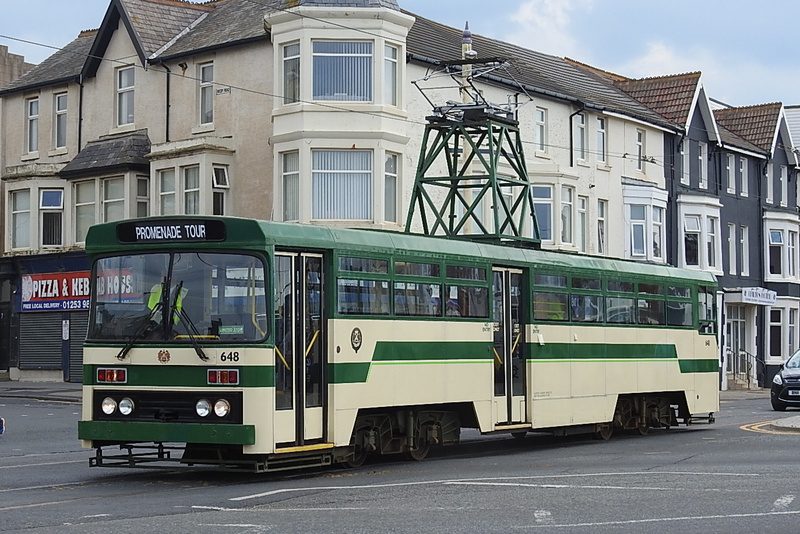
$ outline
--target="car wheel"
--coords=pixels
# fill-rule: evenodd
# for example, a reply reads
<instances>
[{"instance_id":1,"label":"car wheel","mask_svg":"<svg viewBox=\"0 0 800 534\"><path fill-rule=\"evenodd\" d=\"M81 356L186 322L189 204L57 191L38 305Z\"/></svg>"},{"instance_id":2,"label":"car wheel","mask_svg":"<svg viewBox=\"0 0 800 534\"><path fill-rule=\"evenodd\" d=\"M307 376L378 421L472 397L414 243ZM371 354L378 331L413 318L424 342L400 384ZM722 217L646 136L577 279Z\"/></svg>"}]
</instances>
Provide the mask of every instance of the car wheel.
<instances>
[{"instance_id":1,"label":"car wheel","mask_svg":"<svg viewBox=\"0 0 800 534\"><path fill-rule=\"evenodd\" d=\"M777 400L772 399L771 403L773 410L778 411L785 411L786 409L786 404L778 400Z\"/></svg>"}]
</instances>

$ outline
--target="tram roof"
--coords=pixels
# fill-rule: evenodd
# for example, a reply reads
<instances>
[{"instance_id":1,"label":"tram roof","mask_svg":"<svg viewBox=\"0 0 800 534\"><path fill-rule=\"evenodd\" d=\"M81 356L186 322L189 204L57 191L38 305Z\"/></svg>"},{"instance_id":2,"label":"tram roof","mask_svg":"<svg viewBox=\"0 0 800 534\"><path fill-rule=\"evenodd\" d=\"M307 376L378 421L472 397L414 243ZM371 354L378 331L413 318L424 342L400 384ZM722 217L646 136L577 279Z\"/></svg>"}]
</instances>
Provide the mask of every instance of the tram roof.
<instances>
[{"instance_id":1,"label":"tram roof","mask_svg":"<svg viewBox=\"0 0 800 534\"><path fill-rule=\"evenodd\" d=\"M614 271L631 275L691 280L698 282L716 283L713 274L703 271L678 268L672 266L621 259L522 248L483 243L468 240L425 236L369 229L352 229L306 224L272 222L232 217L166 216L145 219L153 223L170 221L193 222L216 220L224 222L228 238L223 242L205 242L203 247L231 249L241 248L255 250L270 246L282 246L307 249L333 249L363 254L402 254L411 257L417 254L436 258L488 262L512 266L525 263L544 264L556 270L567 269ZM129 220L91 226L86 241L86 249L89 254L109 253L138 250L177 249L197 247L199 242L128 244L118 242L116 230L118 225L133 222Z\"/></svg>"}]
</instances>

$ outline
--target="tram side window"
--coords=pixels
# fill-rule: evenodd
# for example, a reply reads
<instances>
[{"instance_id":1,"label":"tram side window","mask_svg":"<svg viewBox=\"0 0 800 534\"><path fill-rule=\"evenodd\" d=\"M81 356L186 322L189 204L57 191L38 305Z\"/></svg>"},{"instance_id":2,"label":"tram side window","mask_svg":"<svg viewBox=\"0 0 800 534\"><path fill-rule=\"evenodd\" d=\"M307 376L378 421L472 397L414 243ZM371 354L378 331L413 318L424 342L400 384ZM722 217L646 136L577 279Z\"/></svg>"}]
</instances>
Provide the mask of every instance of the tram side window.
<instances>
[{"instance_id":1,"label":"tram side window","mask_svg":"<svg viewBox=\"0 0 800 534\"><path fill-rule=\"evenodd\" d=\"M446 269L446 277L464 280L486 281L486 269L479 267L473 267L448 265Z\"/></svg>"},{"instance_id":2,"label":"tram side window","mask_svg":"<svg viewBox=\"0 0 800 534\"><path fill-rule=\"evenodd\" d=\"M572 280L571 287L575 289L601 290L601 282L599 278L591 278L573 277Z\"/></svg>"},{"instance_id":3,"label":"tram side window","mask_svg":"<svg viewBox=\"0 0 800 534\"><path fill-rule=\"evenodd\" d=\"M570 304L572 320L576 322L602 322L603 318L602 297L593 295L577 295L573 294L570 298Z\"/></svg>"},{"instance_id":4,"label":"tram side window","mask_svg":"<svg viewBox=\"0 0 800 534\"><path fill-rule=\"evenodd\" d=\"M446 292L447 299L446 304L445 315L452 317L489 318L488 289L485 287L453 285L446 285Z\"/></svg>"},{"instance_id":5,"label":"tram side window","mask_svg":"<svg viewBox=\"0 0 800 534\"><path fill-rule=\"evenodd\" d=\"M424 283L394 282L394 302L396 315L411 316L441 316L441 286L437 284Z\"/></svg>"},{"instance_id":6,"label":"tram side window","mask_svg":"<svg viewBox=\"0 0 800 534\"><path fill-rule=\"evenodd\" d=\"M555 275L547 274L536 274L534 278L534 283L536 286L565 288L567 287L567 280L566 276Z\"/></svg>"},{"instance_id":7,"label":"tram side window","mask_svg":"<svg viewBox=\"0 0 800 534\"><path fill-rule=\"evenodd\" d=\"M638 323L648 325L665 325L665 318L664 301L648 298L638 298Z\"/></svg>"},{"instance_id":8,"label":"tram side window","mask_svg":"<svg viewBox=\"0 0 800 534\"><path fill-rule=\"evenodd\" d=\"M634 298L611 297L606 297L606 315L608 323L623 324L636 324L636 308Z\"/></svg>"},{"instance_id":9,"label":"tram side window","mask_svg":"<svg viewBox=\"0 0 800 534\"><path fill-rule=\"evenodd\" d=\"M535 320L546 321L566 321L569 319L568 306L568 295L564 293L540 292L533 292L533 314Z\"/></svg>"},{"instance_id":10,"label":"tram side window","mask_svg":"<svg viewBox=\"0 0 800 534\"><path fill-rule=\"evenodd\" d=\"M607 291L631 293L634 292L634 282L615 280L608 280L607 285Z\"/></svg>"},{"instance_id":11,"label":"tram side window","mask_svg":"<svg viewBox=\"0 0 800 534\"><path fill-rule=\"evenodd\" d=\"M714 292L708 288L702 288L698 289L700 329L702 333L715 333L716 327L716 305Z\"/></svg>"},{"instance_id":12,"label":"tram side window","mask_svg":"<svg viewBox=\"0 0 800 534\"><path fill-rule=\"evenodd\" d=\"M642 293L654 295L663 295L663 286L658 284L646 283L639 283L639 292Z\"/></svg>"},{"instance_id":13,"label":"tram side window","mask_svg":"<svg viewBox=\"0 0 800 534\"><path fill-rule=\"evenodd\" d=\"M339 271L371 273L388 274L388 268L389 264L388 260L382 259L376 259L353 257L339 257Z\"/></svg>"},{"instance_id":14,"label":"tram side window","mask_svg":"<svg viewBox=\"0 0 800 534\"><path fill-rule=\"evenodd\" d=\"M338 292L337 309L340 314L365 315L388 315L390 311L389 281L345 279L339 279L337 285Z\"/></svg>"},{"instance_id":15,"label":"tram side window","mask_svg":"<svg viewBox=\"0 0 800 534\"><path fill-rule=\"evenodd\" d=\"M667 324L671 326L692 326L693 322L693 306L691 302L681 302L669 300L667 303Z\"/></svg>"},{"instance_id":16,"label":"tram side window","mask_svg":"<svg viewBox=\"0 0 800 534\"><path fill-rule=\"evenodd\" d=\"M414 276L435 277L440 277L440 268L439 264L402 261L395 261L394 266L395 274L398 275Z\"/></svg>"}]
</instances>

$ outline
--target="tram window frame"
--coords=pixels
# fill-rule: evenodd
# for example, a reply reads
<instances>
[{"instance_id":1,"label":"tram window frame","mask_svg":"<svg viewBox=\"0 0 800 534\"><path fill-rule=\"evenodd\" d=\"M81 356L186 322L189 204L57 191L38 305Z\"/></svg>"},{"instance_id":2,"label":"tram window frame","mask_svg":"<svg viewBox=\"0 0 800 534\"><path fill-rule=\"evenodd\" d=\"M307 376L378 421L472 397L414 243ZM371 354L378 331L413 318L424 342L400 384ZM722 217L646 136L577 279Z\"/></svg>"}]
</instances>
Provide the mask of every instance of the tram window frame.
<instances>
[{"instance_id":1,"label":"tram window frame","mask_svg":"<svg viewBox=\"0 0 800 534\"><path fill-rule=\"evenodd\" d=\"M491 270L491 266L486 264L453 261L445 263L444 269L442 301L442 312L447 320L474 320L479 319L486 320L491 319L492 311L490 278L488 274ZM483 296L478 296L478 303L483 305L477 314L467 305L461 302L461 292L479 291L485 292ZM467 302L472 302L477 297L468 295ZM455 288L457 299L450 298Z\"/></svg>"},{"instance_id":2,"label":"tram window frame","mask_svg":"<svg viewBox=\"0 0 800 534\"><path fill-rule=\"evenodd\" d=\"M606 279L606 293L618 294L620 293L628 295L629 294L634 294L636 291L636 286L634 281L628 280L610 279ZM614 288L611 284L615 284Z\"/></svg>"},{"instance_id":3,"label":"tram window frame","mask_svg":"<svg viewBox=\"0 0 800 534\"><path fill-rule=\"evenodd\" d=\"M717 315L718 311L716 308L716 292L715 288L701 285L697 288L698 316L698 328L700 333L712 335L716 333ZM710 318L708 315L709 309L711 311Z\"/></svg>"},{"instance_id":4,"label":"tram window frame","mask_svg":"<svg viewBox=\"0 0 800 534\"><path fill-rule=\"evenodd\" d=\"M460 282L464 281L471 282L482 282L488 286L488 282L487 267L482 265L473 265L458 263L447 263L445 267L445 277L449 280L456 280Z\"/></svg>"},{"instance_id":5,"label":"tram window frame","mask_svg":"<svg viewBox=\"0 0 800 534\"><path fill-rule=\"evenodd\" d=\"M392 283L392 303L394 311L394 315L398 317L437 318L442 316L442 285L440 282L417 280L412 281L402 280L394 280ZM422 289L423 286L428 286L430 290L431 300L428 304L433 306L432 313L413 313L409 311L410 307L407 301L400 305L398 297L398 291L402 291L406 292L406 300L408 297L409 285L415 286L414 290ZM438 304L433 299L435 293L438 293ZM419 297L414 294L414 298L418 301ZM402 283L405 287L398 287ZM420 308L417 304L415 308ZM399 311L402 309L406 311Z\"/></svg>"},{"instance_id":6,"label":"tram window frame","mask_svg":"<svg viewBox=\"0 0 800 534\"><path fill-rule=\"evenodd\" d=\"M392 286L391 281L383 279L346 277L337 277L336 284L336 308L337 314L344 316L374 316L387 317L392 315ZM373 297L376 292L369 289L376 289L378 284L385 284L383 295L385 302L385 310L378 300L378 312L373 309L373 304L370 304L370 309L366 310L364 306L363 291L362 284L369 284L369 282L376 285L372 288L365 286L368 291L366 291L370 296L366 302L371 303L375 301ZM357 298L355 302L356 308L351 310L343 307L342 297L344 293L342 284L356 282L353 286L359 288L356 292Z\"/></svg>"},{"instance_id":7,"label":"tram window frame","mask_svg":"<svg viewBox=\"0 0 800 534\"><path fill-rule=\"evenodd\" d=\"M536 270L533 274L533 288L531 292L531 318L532 322L566 323L571 321L570 304L570 275L554 273L546 270L540 271ZM550 309L546 307L551 305L556 305Z\"/></svg>"},{"instance_id":8,"label":"tram window frame","mask_svg":"<svg viewBox=\"0 0 800 534\"><path fill-rule=\"evenodd\" d=\"M391 262L389 255L363 254L357 253L342 253L335 256L334 263L336 267L336 290L333 299L333 305L336 315L350 317L390 317L393 313L393 289L390 271ZM376 284L367 292L380 297L377 308L370 306L365 306L365 302L373 303L373 297L364 301L362 285L368 283ZM343 301L343 284L349 287L358 286L356 302ZM376 291L378 284L385 284L383 293ZM385 302L385 308L381 303Z\"/></svg>"},{"instance_id":9,"label":"tram window frame","mask_svg":"<svg viewBox=\"0 0 800 534\"><path fill-rule=\"evenodd\" d=\"M442 267L441 262L431 261L426 261L422 259L410 259L402 258L393 260L393 274L395 278L401 279L407 277L415 279L420 278L441 280L442 276ZM414 266L429 268L433 271L432 273L416 272L409 272L408 270L402 273L398 267L402 265L404 270L411 266L413 271Z\"/></svg>"},{"instance_id":10,"label":"tram window frame","mask_svg":"<svg viewBox=\"0 0 800 534\"><path fill-rule=\"evenodd\" d=\"M382 275L389 276L390 270L390 262L388 258L384 257L373 257L357 255L351 255L338 255L336 263L337 267L337 272L356 273L367 275ZM348 261L353 263L353 265L346 265ZM362 268L351 268L357 266ZM359 266L357 262L362 262Z\"/></svg>"},{"instance_id":11,"label":"tram window frame","mask_svg":"<svg viewBox=\"0 0 800 534\"><path fill-rule=\"evenodd\" d=\"M597 277L578 275L574 275L570 277L570 285L569 283L570 290L585 291L602 291L602 278Z\"/></svg>"},{"instance_id":12,"label":"tram window frame","mask_svg":"<svg viewBox=\"0 0 800 534\"><path fill-rule=\"evenodd\" d=\"M533 291L531 300L532 304L531 308L532 318L534 322L549 322L562 323L570 321L570 296L568 292L564 291L540 291L538 288ZM560 301L560 308L549 310L543 310L548 315L545 317L537 315L541 311L541 307L537 307L537 304L545 304L537 300L538 295L543 297L546 295L550 300L554 297ZM563 311L563 316L559 318L559 313Z\"/></svg>"}]
</instances>

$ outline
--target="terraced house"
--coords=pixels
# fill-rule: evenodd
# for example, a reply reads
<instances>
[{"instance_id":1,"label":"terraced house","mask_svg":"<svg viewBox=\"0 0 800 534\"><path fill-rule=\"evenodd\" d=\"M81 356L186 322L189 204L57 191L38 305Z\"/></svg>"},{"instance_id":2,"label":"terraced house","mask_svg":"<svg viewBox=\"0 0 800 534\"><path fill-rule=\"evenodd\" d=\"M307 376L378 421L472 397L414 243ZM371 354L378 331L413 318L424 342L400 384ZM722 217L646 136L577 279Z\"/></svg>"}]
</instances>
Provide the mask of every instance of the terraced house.
<instances>
[{"instance_id":1,"label":"terraced house","mask_svg":"<svg viewBox=\"0 0 800 534\"><path fill-rule=\"evenodd\" d=\"M82 335L86 327L87 262L82 247L89 225L145 215L220 214L317 224L402 230L422 145L424 125L433 105L464 101L462 58L495 64L491 74L474 78L475 87L488 102L505 105L519 122L543 248L710 269L722 277L730 275L727 226L733 225L746 250L760 242L761 222L728 218L718 178L731 153L739 176L734 202L756 202L761 162L768 152L746 136L718 125L697 74L635 81L584 65L452 28L402 10L395 0L302 0L290 3L222 0L197 4L178 0L111 0L98 29L87 31L18 80L0 90L2 206L6 229L0 275L14 290L12 321L0 334L11 341L10 368L16 376L42 376L80 381ZM761 265L753 262L745 273L743 249L736 245L737 273L723 287L761 287ZM744 312L748 326L757 324L755 308ZM486 201L479 216L489 218L492 206Z\"/></svg>"}]
</instances>

